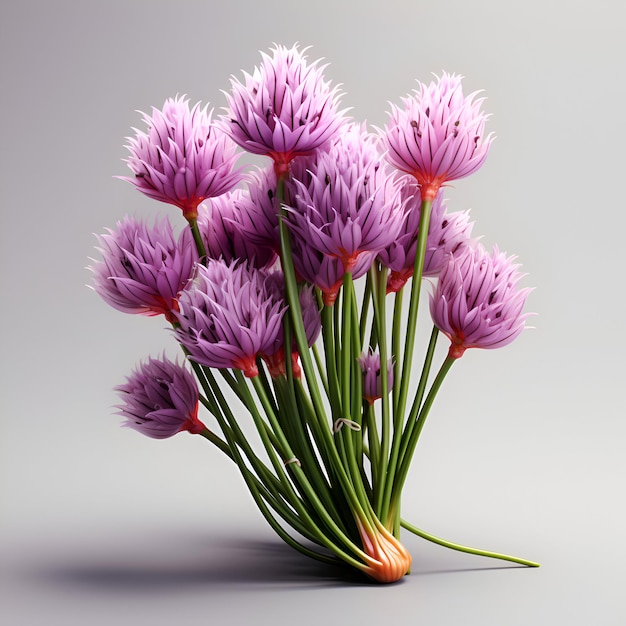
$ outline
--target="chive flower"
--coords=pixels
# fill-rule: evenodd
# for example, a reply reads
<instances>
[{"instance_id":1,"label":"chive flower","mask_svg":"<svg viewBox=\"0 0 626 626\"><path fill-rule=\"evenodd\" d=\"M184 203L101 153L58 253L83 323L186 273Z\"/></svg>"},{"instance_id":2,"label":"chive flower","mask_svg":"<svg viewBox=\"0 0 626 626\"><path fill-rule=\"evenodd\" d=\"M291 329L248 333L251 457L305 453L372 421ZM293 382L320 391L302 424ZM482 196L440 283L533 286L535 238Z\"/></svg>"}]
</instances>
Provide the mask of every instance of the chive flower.
<instances>
[{"instance_id":1,"label":"chive flower","mask_svg":"<svg viewBox=\"0 0 626 626\"><path fill-rule=\"evenodd\" d=\"M189 231L185 229L177 239L171 225L167 219L157 220L151 227L141 220L126 215L115 230L108 229L108 233L97 237L102 258L90 267L94 275L93 288L107 304L123 312L153 316L163 314L170 323L175 320L174 314L178 309L178 296L191 276L196 255Z\"/></svg>"},{"instance_id":2,"label":"chive flower","mask_svg":"<svg viewBox=\"0 0 626 626\"><path fill-rule=\"evenodd\" d=\"M438 282L430 298L430 312L435 324L451 341L449 356L459 359L468 348L497 348L509 344L523 331L528 314L522 311L531 288L519 288L518 284L523 275L518 271L519 265L513 263L515 256L507 257L495 247L491 256L481 245L458 257L450 256L448 263L441 272Z\"/></svg>"},{"instance_id":3,"label":"chive flower","mask_svg":"<svg viewBox=\"0 0 626 626\"><path fill-rule=\"evenodd\" d=\"M299 303L307 344L309 348L313 346L321 333L321 316L312 286L303 286L299 292ZM268 370L273 379L286 375L285 361L284 332L280 332L272 348L273 352L261 355L268 366ZM276 270L268 273L266 284L269 293L275 302L280 302L283 307L288 307L285 289L284 273L280 270ZM292 334L291 348L293 376L300 379L301 372L298 360L298 353L295 338Z\"/></svg>"},{"instance_id":4,"label":"chive flower","mask_svg":"<svg viewBox=\"0 0 626 626\"><path fill-rule=\"evenodd\" d=\"M469 212L447 212L442 189L432 203L424 261L423 276L428 277L437 276L447 262L449 254L462 254L466 247L474 244L471 234L473 224L469 219ZM403 186L403 220L399 235L393 242L377 255L381 263L390 269L387 285L387 293L398 292L413 275L421 215L422 200L416 183L408 182Z\"/></svg>"},{"instance_id":5,"label":"chive flower","mask_svg":"<svg viewBox=\"0 0 626 626\"><path fill-rule=\"evenodd\" d=\"M165 439L183 431L188 431L193 434L197 434L206 428L198 418L198 409L199 393L195 380L187 369L163 357L162 359L149 358L145 363L141 363L127 378L126 383L115 387L123 402L118 408L118 413L126 418L125 426L132 428L149 437L157 439Z\"/></svg>"},{"instance_id":6,"label":"chive flower","mask_svg":"<svg viewBox=\"0 0 626 626\"><path fill-rule=\"evenodd\" d=\"M258 372L256 360L261 353L272 354L280 332L284 306L272 298L266 285L267 273L243 263L232 262L228 264L222 259L209 259L206 266L197 264L195 277L181 294L179 300L181 312L177 316L176 337L187 350L191 359L207 367L240 369L248 377L256 376Z\"/></svg>"},{"instance_id":7,"label":"chive flower","mask_svg":"<svg viewBox=\"0 0 626 626\"><path fill-rule=\"evenodd\" d=\"M362 125L349 125L327 152L320 152L308 169L305 181L295 180L295 205L288 208L287 224L293 236L294 266L300 275L323 290L327 300L332 300L337 284L321 284L317 277L324 260L336 259L340 263L333 270L339 281L347 271L356 279L368 271L372 259L378 252L394 241L399 232L403 215L398 207L400 189L397 177L386 169L377 148L375 138L367 133ZM368 263L359 263L366 258ZM315 258L321 256L322 262Z\"/></svg>"},{"instance_id":8,"label":"chive flower","mask_svg":"<svg viewBox=\"0 0 626 626\"><path fill-rule=\"evenodd\" d=\"M484 126L488 116L480 110L483 99L476 99L477 92L464 96L460 76L444 72L440 78L428 85L419 82L419 88L403 99L401 108L392 104L388 122L383 135L390 162L400 170L414 176L420 186L422 198L433 200L442 184L468 176L479 169L485 161L493 136L484 137Z\"/></svg>"},{"instance_id":9,"label":"chive flower","mask_svg":"<svg viewBox=\"0 0 626 626\"><path fill-rule=\"evenodd\" d=\"M277 255L273 248L262 243L258 244L246 234L244 221L246 216L245 207L250 205L251 201L248 192L242 189L237 189L205 202L198 207L198 227L205 244L207 255L212 258L222 258L228 263L234 260L245 260L258 267L270 267L277 260Z\"/></svg>"},{"instance_id":10,"label":"chive flower","mask_svg":"<svg viewBox=\"0 0 626 626\"><path fill-rule=\"evenodd\" d=\"M331 88L323 73L325 66L319 65L319 60L309 64L303 53L296 45L289 49L277 44L269 54L262 53L262 62L251 74L244 72L244 82L231 77L231 93L225 93L228 103L228 108L222 126L236 143L250 153L271 156L277 175L283 175L288 171L291 160L296 156L309 154L326 144L334 135L343 122L342 113L338 111L339 96L337 88Z\"/></svg>"},{"instance_id":11,"label":"chive flower","mask_svg":"<svg viewBox=\"0 0 626 626\"><path fill-rule=\"evenodd\" d=\"M147 127L147 132L135 129L135 137L128 137L126 147L131 155L125 162L133 172L135 177L122 177L149 197L180 207L186 219L193 220L197 215L197 207L204 199L218 196L234 188L243 178L242 172L234 167L239 156L236 146L226 134L212 122L212 111L207 112L207 107L201 108L199 102L190 110L188 100L183 97L168 98L161 110L153 108L152 115L142 114Z\"/></svg>"}]
</instances>

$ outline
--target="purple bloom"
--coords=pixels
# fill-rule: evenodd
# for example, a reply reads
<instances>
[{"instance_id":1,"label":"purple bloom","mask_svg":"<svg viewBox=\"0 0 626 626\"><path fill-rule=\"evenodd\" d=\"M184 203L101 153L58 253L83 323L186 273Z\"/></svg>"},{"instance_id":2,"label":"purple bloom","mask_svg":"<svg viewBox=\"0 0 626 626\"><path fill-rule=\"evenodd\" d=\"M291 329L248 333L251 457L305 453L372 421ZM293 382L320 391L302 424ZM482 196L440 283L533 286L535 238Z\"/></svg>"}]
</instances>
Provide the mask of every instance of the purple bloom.
<instances>
[{"instance_id":1,"label":"purple bloom","mask_svg":"<svg viewBox=\"0 0 626 626\"><path fill-rule=\"evenodd\" d=\"M325 257L340 260L341 274L352 271L357 267L360 255L371 256L390 244L398 234L403 216L398 205L400 189L397 177L386 171L377 149L377 143L372 136L367 134L362 126L352 125L333 144L327 153L319 153L307 173L306 183L296 180L295 206L290 209L287 222L295 240L302 242L300 248L312 248ZM294 254L294 266L308 281L314 267L308 266L306 256ZM299 249L296 242L294 250Z\"/></svg>"},{"instance_id":2,"label":"purple bloom","mask_svg":"<svg viewBox=\"0 0 626 626\"><path fill-rule=\"evenodd\" d=\"M308 346L312 347L321 333L321 316L312 286L304 286L299 293L299 300L305 334ZM267 364L271 377L276 378L285 375L285 362L284 333L280 332L273 347L274 352L262 355ZM268 273L266 284L269 293L275 302L280 302L283 307L287 308L285 289L284 275L281 269ZM298 362L298 355L295 337L292 337L292 345L291 349L293 373L295 377L300 377L300 368Z\"/></svg>"},{"instance_id":3,"label":"purple bloom","mask_svg":"<svg viewBox=\"0 0 626 626\"><path fill-rule=\"evenodd\" d=\"M94 272L94 290L113 308L125 312L152 316L162 314L171 322L176 320L173 313L178 310L178 296L191 276L196 255L189 230L184 230L178 240L174 237L172 227L168 220L157 221L151 228L143 222L127 216L119 223L116 230L109 230L107 234L98 237L103 260L95 263L90 269Z\"/></svg>"},{"instance_id":4,"label":"purple bloom","mask_svg":"<svg viewBox=\"0 0 626 626\"><path fill-rule=\"evenodd\" d=\"M414 176L420 185L422 197L433 201L441 184L465 177L477 170L485 161L492 139L491 134L483 140L484 127L487 116L480 109L483 99L475 100L476 92L466 97L462 93L461 76L443 73L442 77L428 85L419 83L419 89L402 100L403 108L392 105L389 124L385 128L384 140L388 149L388 158L395 167Z\"/></svg>"},{"instance_id":5,"label":"purple bloom","mask_svg":"<svg viewBox=\"0 0 626 626\"><path fill-rule=\"evenodd\" d=\"M363 396L368 403L372 404L378 399L382 397L381 366L379 353L374 353L370 350L367 354L363 353L358 361L363 372ZM393 382L393 362L390 358L387 365L387 371L388 391L392 390Z\"/></svg>"},{"instance_id":6,"label":"purple bloom","mask_svg":"<svg viewBox=\"0 0 626 626\"><path fill-rule=\"evenodd\" d=\"M241 222L242 234L252 245L272 248L278 255L280 251L279 215L280 211L276 196L277 178L273 166L251 173L249 177L247 194L240 196L237 204Z\"/></svg>"},{"instance_id":7,"label":"purple bloom","mask_svg":"<svg viewBox=\"0 0 626 626\"><path fill-rule=\"evenodd\" d=\"M437 276L447 262L449 254L462 254L466 246L474 244L471 235L473 223L469 221L469 212L446 213L442 190L440 191L433 202L431 211L424 263L423 276ZM409 181L404 185L403 194L404 219L398 238L378 254L381 263L391 270L387 284L387 293L398 292L413 275L421 213L421 198L417 184L407 177Z\"/></svg>"},{"instance_id":8,"label":"purple bloom","mask_svg":"<svg viewBox=\"0 0 626 626\"><path fill-rule=\"evenodd\" d=\"M518 288L518 283L523 275L518 272L519 265L513 263L515 257L507 257L495 247L491 256L481 245L474 249L468 248L465 254L458 257L450 256L448 263L441 272L438 283L430 299L430 311L435 324L451 341L449 355L454 358L460 358L467 348L498 348L511 342L523 331L528 314L521 312L531 288Z\"/></svg>"},{"instance_id":9,"label":"purple bloom","mask_svg":"<svg viewBox=\"0 0 626 626\"><path fill-rule=\"evenodd\" d=\"M252 153L270 156L274 161L277 174L282 175L288 171L290 161L296 156L308 154L324 145L333 135L343 122L342 114L337 110L338 104L337 88L332 89L323 76L324 66L319 66L319 61L307 65L306 59L296 45L290 49L278 45L271 50L271 56L262 52L262 64L250 75L244 71L244 84L231 77L232 92L226 94L229 107L223 123L224 128L238 145Z\"/></svg>"},{"instance_id":10,"label":"purple bloom","mask_svg":"<svg viewBox=\"0 0 626 626\"><path fill-rule=\"evenodd\" d=\"M298 277L318 287L322 292L324 305L332 306L335 302L342 284L345 271L344 265L341 259L323 254L306 240L295 236L292 240L292 246L294 266ZM359 254L351 273L354 279L358 279L367 273L376 256L375 252Z\"/></svg>"},{"instance_id":11,"label":"purple bloom","mask_svg":"<svg viewBox=\"0 0 626 626\"><path fill-rule=\"evenodd\" d=\"M235 187L243 177L240 171L233 169L239 154L234 143L211 120L212 112L207 113L206 107L201 109L199 102L190 111L188 101L181 96L174 99L167 99L161 111L153 107L152 117L143 113L143 118L148 127L147 133L135 129L135 137L129 137L127 147L131 156L125 161L136 176L134 178L122 177L149 197L180 207L188 220L195 218L198 204L207 198L218 196Z\"/></svg>"},{"instance_id":12,"label":"purple bloom","mask_svg":"<svg viewBox=\"0 0 626 626\"><path fill-rule=\"evenodd\" d=\"M165 439L185 430L197 435L206 427L198 418L198 403L199 395L196 383L192 375L183 367L165 358L160 360L149 358L147 362L142 364L128 377L126 383L115 388L119 393L124 403L118 406L119 414L127 418L124 425L132 428L147 436L158 439Z\"/></svg>"},{"instance_id":13,"label":"purple bloom","mask_svg":"<svg viewBox=\"0 0 626 626\"><path fill-rule=\"evenodd\" d=\"M248 378L258 375L256 360L260 354L271 354L280 332L284 307L273 300L266 285L267 273L244 264L227 263L222 260L209 259L206 266L196 265L197 272L193 281L181 294L179 300L181 312L177 315L179 326L176 330L177 338L189 352L191 359L208 367L241 369Z\"/></svg>"},{"instance_id":14,"label":"purple bloom","mask_svg":"<svg viewBox=\"0 0 626 626\"><path fill-rule=\"evenodd\" d=\"M245 207L250 206L250 197L246 191L238 189L201 204L198 208L198 226L205 244L208 257L216 259L222 257L228 264L233 260L247 260L257 267L270 267L276 260L277 256L273 249L266 245L257 245L253 239L249 237L245 229L244 222L247 216Z\"/></svg>"}]
</instances>

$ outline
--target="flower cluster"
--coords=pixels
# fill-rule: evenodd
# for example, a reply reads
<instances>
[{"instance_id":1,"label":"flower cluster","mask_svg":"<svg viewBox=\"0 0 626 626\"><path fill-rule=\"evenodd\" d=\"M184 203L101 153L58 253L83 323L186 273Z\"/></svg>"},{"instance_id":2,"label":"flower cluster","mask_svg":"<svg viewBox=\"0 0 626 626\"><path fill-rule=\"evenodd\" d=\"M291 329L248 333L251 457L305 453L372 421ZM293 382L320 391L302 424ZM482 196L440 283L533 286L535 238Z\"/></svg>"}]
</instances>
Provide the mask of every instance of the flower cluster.
<instances>
[{"instance_id":1,"label":"flower cluster","mask_svg":"<svg viewBox=\"0 0 626 626\"><path fill-rule=\"evenodd\" d=\"M151 198L180 207L187 222L178 234L166 218L149 223L128 216L97 239L102 259L93 263L93 287L110 306L130 314L163 315L193 372L166 357L147 359L118 387L125 424L152 438L167 438L183 430L203 436L236 463L259 508L276 532L297 550L326 562L344 561L378 582L393 582L408 572L412 559L399 540L400 524L430 541L435 539L401 519L401 496L417 440L445 376L468 348L496 348L511 343L526 326L524 307L530 289L521 287L519 265L496 247L491 254L475 239L467 210L448 211L444 185L477 171L486 159L493 137L483 131L487 117L476 94L464 96L460 76L445 74L391 106L387 126L374 134L339 109L339 92L324 76L325 65L308 62L303 50L276 45L242 81L232 78L224 114L214 121L213 113L178 96L143 117L148 129L128 139L130 183ZM434 325L418 384L411 385L421 283L427 278L431 285L430 312ZM245 172L235 166L241 149L272 159ZM441 334L450 340L449 351L433 379L430 370ZM217 431L210 430L197 418L200 403L212 414ZM249 441L241 424L248 415L259 433L258 442ZM532 562L455 545L458 550L526 563ZM402 308L406 284L410 293L406 317ZM237 406L225 397L224 385L236 395ZM394 313L390 329L386 320L391 299Z\"/></svg>"}]
</instances>

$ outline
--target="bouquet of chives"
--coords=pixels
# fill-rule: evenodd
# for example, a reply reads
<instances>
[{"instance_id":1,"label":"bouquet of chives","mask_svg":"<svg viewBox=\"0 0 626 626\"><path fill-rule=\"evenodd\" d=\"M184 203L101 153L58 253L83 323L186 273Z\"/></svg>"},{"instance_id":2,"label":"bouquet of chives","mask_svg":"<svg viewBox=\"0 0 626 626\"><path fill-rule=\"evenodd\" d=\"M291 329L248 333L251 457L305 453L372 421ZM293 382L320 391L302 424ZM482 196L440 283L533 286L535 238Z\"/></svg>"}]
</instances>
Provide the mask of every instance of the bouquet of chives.
<instances>
[{"instance_id":1,"label":"bouquet of chives","mask_svg":"<svg viewBox=\"0 0 626 626\"><path fill-rule=\"evenodd\" d=\"M166 438L184 430L204 437L235 463L263 516L282 539L304 554L327 563L343 562L379 582L395 582L409 572L412 558L400 541L401 527L446 547L534 566L532 561L458 545L424 532L401 518L401 495L420 433L447 373L468 348L497 348L512 342L525 327L524 305L530 289L520 287L519 265L496 248L489 252L473 237L468 212L448 212L443 199L445 184L473 173L485 162L493 136L483 134L486 117L475 94L464 96L460 76L444 74L430 85L422 84L398 106L392 105L387 126L373 133L340 110L338 89L330 85L319 62L309 63L299 47L275 46L242 82L232 77L224 115L214 120L213 112L178 96L144 117L147 128L128 139L130 182L150 198L178 206L188 225L177 233L166 218L149 223L127 216L98 240L102 259L93 263L93 287L108 304L123 312L164 316L182 350L183 362L149 357L118 387L125 424L150 437ZM429 276L432 331L415 392L410 392L421 284ZM263 168L237 168L240 149L271 158ZM439 366L432 367L441 334L449 340L448 354ZM259 440L248 441L241 421L253 420ZM224 390L232 392L241 405L233 407ZM387 302L393 298L393 315L388 319ZM200 420L200 404L208 415Z\"/></svg>"}]
</instances>

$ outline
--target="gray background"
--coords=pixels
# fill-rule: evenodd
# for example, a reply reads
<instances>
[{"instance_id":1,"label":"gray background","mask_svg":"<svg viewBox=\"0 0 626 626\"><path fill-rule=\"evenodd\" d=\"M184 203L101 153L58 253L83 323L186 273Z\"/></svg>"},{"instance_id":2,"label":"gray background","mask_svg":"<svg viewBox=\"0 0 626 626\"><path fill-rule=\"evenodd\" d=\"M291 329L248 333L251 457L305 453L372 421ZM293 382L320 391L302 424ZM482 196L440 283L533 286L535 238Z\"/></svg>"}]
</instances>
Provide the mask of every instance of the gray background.
<instances>
[{"instance_id":1,"label":"gray background","mask_svg":"<svg viewBox=\"0 0 626 626\"><path fill-rule=\"evenodd\" d=\"M243 2L110 0L106 2L4 0L0 10L1 160L2 390L0 559L2 570L0 613L10 625L67 624L306 624L395 621L433 625L624 624L624 480L625 474L623 237L624 223L624 10L618 2L488 1ZM129 212L144 215L178 212L150 201L113 175L125 175L123 140L144 110L179 92L221 108L229 76L252 68L273 42L311 44L310 58L326 57L330 79L342 83L354 116L382 126L389 105L440 70L464 74L466 90L484 89L496 139L484 169L448 192L451 210L470 209L485 243L518 255L535 290L528 301L535 328L501 351L472 351L454 368L423 434L404 499L405 515L426 529L453 540L540 560L542 568L529 570L452 552L407 536L414 561L413 575L392 587L372 587L337 576L281 546L257 512L233 467L201 439L185 435L159 443L117 427L112 389L139 359L173 347L161 320L127 316L110 309L86 286L94 236Z\"/></svg>"}]
</instances>

